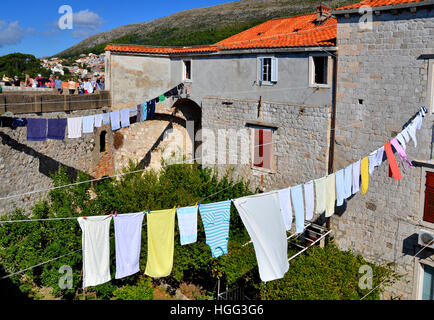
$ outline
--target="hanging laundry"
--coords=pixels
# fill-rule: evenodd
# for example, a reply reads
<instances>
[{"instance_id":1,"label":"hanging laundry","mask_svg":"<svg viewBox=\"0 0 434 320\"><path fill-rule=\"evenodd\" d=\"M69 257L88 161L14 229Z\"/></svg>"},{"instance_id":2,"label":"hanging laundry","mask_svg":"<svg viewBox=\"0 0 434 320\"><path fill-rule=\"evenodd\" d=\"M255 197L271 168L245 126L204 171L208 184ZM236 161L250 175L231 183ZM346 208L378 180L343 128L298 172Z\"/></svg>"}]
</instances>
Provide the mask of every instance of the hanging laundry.
<instances>
[{"instance_id":1,"label":"hanging laundry","mask_svg":"<svg viewBox=\"0 0 434 320\"><path fill-rule=\"evenodd\" d=\"M27 140L30 141L45 141L47 138L47 119L37 118L31 118L27 119Z\"/></svg>"},{"instance_id":2,"label":"hanging laundry","mask_svg":"<svg viewBox=\"0 0 434 320\"><path fill-rule=\"evenodd\" d=\"M116 271L115 278L118 279L137 273L140 269L139 264L141 245L142 225L144 213L140 212L141 213L122 214L114 216L115 241L116 257Z\"/></svg>"},{"instance_id":3,"label":"hanging laundry","mask_svg":"<svg viewBox=\"0 0 434 320\"><path fill-rule=\"evenodd\" d=\"M162 94L157 98L159 98L159 102L161 102L165 101L165 97L164 94Z\"/></svg>"},{"instance_id":4,"label":"hanging laundry","mask_svg":"<svg viewBox=\"0 0 434 320\"><path fill-rule=\"evenodd\" d=\"M143 104L143 121L147 120L148 118L148 104L149 103L145 102Z\"/></svg>"},{"instance_id":5,"label":"hanging laundry","mask_svg":"<svg viewBox=\"0 0 434 320\"><path fill-rule=\"evenodd\" d=\"M109 240L110 223L113 216L91 216L85 218L81 217L77 219L82 231L83 273L83 288L102 284L111 280L110 269L110 238Z\"/></svg>"},{"instance_id":6,"label":"hanging laundry","mask_svg":"<svg viewBox=\"0 0 434 320\"><path fill-rule=\"evenodd\" d=\"M303 190L302 185L297 185L299 186L291 187L291 196L293 204L296 223L296 233L302 233L304 230L305 212L304 207Z\"/></svg>"},{"instance_id":7,"label":"hanging laundry","mask_svg":"<svg viewBox=\"0 0 434 320\"><path fill-rule=\"evenodd\" d=\"M350 165L344 168L344 199L347 199L352 196L352 181L353 183L352 176L353 169L351 163Z\"/></svg>"},{"instance_id":8,"label":"hanging laundry","mask_svg":"<svg viewBox=\"0 0 434 320\"><path fill-rule=\"evenodd\" d=\"M334 214L336 198L336 186L335 173L329 175L325 178L326 192L326 210L325 217L329 217L333 215Z\"/></svg>"},{"instance_id":9,"label":"hanging laundry","mask_svg":"<svg viewBox=\"0 0 434 320\"><path fill-rule=\"evenodd\" d=\"M92 115L90 116L86 116L82 118L83 124L82 123L83 133L93 133L94 131L94 121L95 117Z\"/></svg>"},{"instance_id":10,"label":"hanging laundry","mask_svg":"<svg viewBox=\"0 0 434 320\"><path fill-rule=\"evenodd\" d=\"M376 155L374 162L375 160L375 167L377 167L381 165L383 161L384 151L384 146L383 146L378 149L377 148Z\"/></svg>"},{"instance_id":11,"label":"hanging laundry","mask_svg":"<svg viewBox=\"0 0 434 320\"><path fill-rule=\"evenodd\" d=\"M133 106L135 107L130 107L129 110L129 118L136 117L137 117L137 106Z\"/></svg>"},{"instance_id":12,"label":"hanging laundry","mask_svg":"<svg viewBox=\"0 0 434 320\"><path fill-rule=\"evenodd\" d=\"M414 146L416 149L417 145L416 128L416 125L413 121L407 128L407 131L409 134L414 143Z\"/></svg>"},{"instance_id":13,"label":"hanging laundry","mask_svg":"<svg viewBox=\"0 0 434 320\"><path fill-rule=\"evenodd\" d=\"M155 114L156 102L155 100L150 100L152 101L148 101L147 106L147 120L149 120L153 119Z\"/></svg>"},{"instance_id":14,"label":"hanging laundry","mask_svg":"<svg viewBox=\"0 0 434 320\"><path fill-rule=\"evenodd\" d=\"M12 128L13 124L13 118L11 117L0 116L0 127L11 128Z\"/></svg>"},{"instance_id":15,"label":"hanging laundry","mask_svg":"<svg viewBox=\"0 0 434 320\"><path fill-rule=\"evenodd\" d=\"M128 108L124 108L126 109L121 109L120 111L121 127L124 128L130 126L130 109Z\"/></svg>"},{"instance_id":16,"label":"hanging laundry","mask_svg":"<svg viewBox=\"0 0 434 320\"><path fill-rule=\"evenodd\" d=\"M67 123L67 119L66 118L63 118L59 119L48 119L48 127L47 138L49 139L60 140L64 140L65 138L65 132Z\"/></svg>"},{"instance_id":17,"label":"hanging laundry","mask_svg":"<svg viewBox=\"0 0 434 320\"><path fill-rule=\"evenodd\" d=\"M103 113L102 115L102 119L103 125L106 125L110 124L110 113Z\"/></svg>"},{"instance_id":18,"label":"hanging laundry","mask_svg":"<svg viewBox=\"0 0 434 320\"><path fill-rule=\"evenodd\" d=\"M259 270L259 274L262 281L270 281L283 278L289 267L287 252L288 245L287 242L286 230L280 209L280 203L277 192L270 192L241 198L233 200L236 208L252 240L254 247Z\"/></svg>"},{"instance_id":19,"label":"hanging laundry","mask_svg":"<svg viewBox=\"0 0 434 320\"><path fill-rule=\"evenodd\" d=\"M118 110L110 112L110 117L111 127L113 131L120 129L120 112L121 111Z\"/></svg>"},{"instance_id":20,"label":"hanging laundry","mask_svg":"<svg viewBox=\"0 0 434 320\"><path fill-rule=\"evenodd\" d=\"M143 106L142 104L138 104L136 107L137 109L137 113L136 122L142 122L143 120Z\"/></svg>"},{"instance_id":21,"label":"hanging laundry","mask_svg":"<svg viewBox=\"0 0 434 320\"><path fill-rule=\"evenodd\" d=\"M76 117L74 118L67 118L68 134L68 138L72 139L75 138L80 138L82 134L82 129L81 131L82 125L82 118L80 117Z\"/></svg>"},{"instance_id":22,"label":"hanging laundry","mask_svg":"<svg viewBox=\"0 0 434 320\"><path fill-rule=\"evenodd\" d=\"M282 216L285 226L285 227L288 232L291 228L292 224L292 210L290 192L290 188L286 188L278 191L279 195L280 207Z\"/></svg>"},{"instance_id":23,"label":"hanging laundry","mask_svg":"<svg viewBox=\"0 0 434 320\"><path fill-rule=\"evenodd\" d=\"M96 128L98 128L102 126L103 118L103 114L96 114L94 117L94 124Z\"/></svg>"},{"instance_id":24,"label":"hanging laundry","mask_svg":"<svg viewBox=\"0 0 434 320\"><path fill-rule=\"evenodd\" d=\"M336 185L336 196L337 200L336 205L338 206L342 206L344 202L345 196L345 184L344 169L341 169L335 173Z\"/></svg>"},{"instance_id":25,"label":"hanging laundry","mask_svg":"<svg viewBox=\"0 0 434 320\"><path fill-rule=\"evenodd\" d=\"M305 206L306 214L305 219L307 220L311 220L313 219L314 207L314 185L313 181L310 181L304 184Z\"/></svg>"},{"instance_id":26,"label":"hanging laundry","mask_svg":"<svg viewBox=\"0 0 434 320\"><path fill-rule=\"evenodd\" d=\"M231 200L208 204L200 204L199 210L205 230L206 239L206 243L211 249L212 257L216 258L224 254L228 254L229 227L230 219L230 214Z\"/></svg>"},{"instance_id":27,"label":"hanging laundry","mask_svg":"<svg viewBox=\"0 0 434 320\"><path fill-rule=\"evenodd\" d=\"M398 154L400 158L401 163L404 169L404 163L403 159L405 159L409 166L412 167L413 165L411 161L408 158L405 151L404 150L398 142L399 141L395 138L390 141L392 146L394 147Z\"/></svg>"},{"instance_id":28,"label":"hanging laundry","mask_svg":"<svg viewBox=\"0 0 434 320\"><path fill-rule=\"evenodd\" d=\"M396 180L401 180L402 176L399 168L397 163L392 149L391 142L389 141L384 145L384 149L388 160L389 162L389 177L393 177L395 181Z\"/></svg>"},{"instance_id":29,"label":"hanging laundry","mask_svg":"<svg viewBox=\"0 0 434 320\"><path fill-rule=\"evenodd\" d=\"M315 187L315 195L316 201L315 210L315 214L322 214L326 209L326 189L325 191L326 186L325 181L325 177L313 181L315 182L314 183Z\"/></svg>"},{"instance_id":30,"label":"hanging laundry","mask_svg":"<svg viewBox=\"0 0 434 320\"><path fill-rule=\"evenodd\" d=\"M13 129L15 129L19 127L26 127L27 125L27 119L25 118L13 118L12 124L11 127Z\"/></svg>"},{"instance_id":31,"label":"hanging laundry","mask_svg":"<svg viewBox=\"0 0 434 320\"><path fill-rule=\"evenodd\" d=\"M369 154L369 175L372 175L374 171L375 167L377 152L378 151L375 151Z\"/></svg>"},{"instance_id":32,"label":"hanging laundry","mask_svg":"<svg viewBox=\"0 0 434 320\"><path fill-rule=\"evenodd\" d=\"M180 241L181 245L184 245L194 243L197 241L197 220L198 206L191 206L189 207L178 208L177 211L178 224L180 235Z\"/></svg>"},{"instance_id":33,"label":"hanging laundry","mask_svg":"<svg viewBox=\"0 0 434 320\"><path fill-rule=\"evenodd\" d=\"M354 194L360 191L360 170L361 160L356 161L358 162L353 163L353 178L352 193Z\"/></svg>"},{"instance_id":34,"label":"hanging laundry","mask_svg":"<svg viewBox=\"0 0 434 320\"><path fill-rule=\"evenodd\" d=\"M423 118L420 112L419 113L414 120L415 126L417 130L420 130L422 126L422 121L423 121L422 117Z\"/></svg>"},{"instance_id":35,"label":"hanging laundry","mask_svg":"<svg viewBox=\"0 0 434 320\"><path fill-rule=\"evenodd\" d=\"M173 209L154 211L147 214L147 229L148 251L147 262L145 272L146 275L156 278L169 276L173 266L174 244L175 209L174 207Z\"/></svg>"},{"instance_id":36,"label":"hanging laundry","mask_svg":"<svg viewBox=\"0 0 434 320\"><path fill-rule=\"evenodd\" d=\"M396 137L396 138L399 142L404 150L406 150L406 146L407 148L405 140L402 134L403 133L399 133Z\"/></svg>"},{"instance_id":37,"label":"hanging laundry","mask_svg":"<svg viewBox=\"0 0 434 320\"><path fill-rule=\"evenodd\" d=\"M408 144L410 141L410 137L408 132L408 128L407 127L403 129L400 134L402 135L404 139L406 144Z\"/></svg>"},{"instance_id":38,"label":"hanging laundry","mask_svg":"<svg viewBox=\"0 0 434 320\"><path fill-rule=\"evenodd\" d=\"M360 166L361 174L361 194L365 194L367 192L369 184L369 157L366 157L361 160L361 168Z\"/></svg>"}]
</instances>

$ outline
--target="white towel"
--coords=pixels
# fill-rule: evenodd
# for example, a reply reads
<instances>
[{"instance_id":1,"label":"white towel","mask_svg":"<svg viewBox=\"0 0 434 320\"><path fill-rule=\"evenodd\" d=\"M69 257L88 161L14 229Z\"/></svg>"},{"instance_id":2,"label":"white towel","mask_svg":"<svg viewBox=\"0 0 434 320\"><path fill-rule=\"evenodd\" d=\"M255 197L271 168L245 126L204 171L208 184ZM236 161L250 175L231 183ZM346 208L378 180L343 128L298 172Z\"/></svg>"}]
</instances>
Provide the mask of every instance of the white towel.
<instances>
[{"instance_id":1,"label":"white towel","mask_svg":"<svg viewBox=\"0 0 434 320\"><path fill-rule=\"evenodd\" d=\"M360 191L360 174L361 164L361 160L356 161L358 162L353 163L353 167L352 165L353 171L353 178L352 193L354 194Z\"/></svg>"},{"instance_id":2,"label":"white towel","mask_svg":"<svg viewBox=\"0 0 434 320\"><path fill-rule=\"evenodd\" d=\"M94 286L107 282L111 280L110 269L110 242L109 235L111 216L90 216L85 219L81 217L77 219L82 231L83 270L83 288Z\"/></svg>"},{"instance_id":3,"label":"white towel","mask_svg":"<svg viewBox=\"0 0 434 320\"><path fill-rule=\"evenodd\" d=\"M93 133L94 129L94 118L96 118L92 115L90 116L86 116L82 118L83 122L83 133Z\"/></svg>"},{"instance_id":4,"label":"white towel","mask_svg":"<svg viewBox=\"0 0 434 320\"><path fill-rule=\"evenodd\" d=\"M279 192L279 196L280 206L282 217L284 221L285 227L287 231L291 229L293 216L292 218L292 210L290 194L290 188L286 188L278 191Z\"/></svg>"},{"instance_id":5,"label":"white towel","mask_svg":"<svg viewBox=\"0 0 434 320\"><path fill-rule=\"evenodd\" d=\"M178 226L179 228L181 245L184 245L194 243L197 241L197 219L198 207L194 206L189 206L191 207L186 207L177 209Z\"/></svg>"},{"instance_id":6,"label":"white towel","mask_svg":"<svg viewBox=\"0 0 434 320\"><path fill-rule=\"evenodd\" d=\"M130 110L129 108L125 108L120 110L121 126L122 128L130 126Z\"/></svg>"},{"instance_id":7,"label":"white towel","mask_svg":"<svg viewBox=\"0 0 434 320\"><path fill-rule=\"evenodd\" d=\"M145 213L141 212L139 213L121 214L114 217L116 258L116 273L115 278L119 279L136 273L140 271L139 263L141 244L142 225L144 214Z\"/></svg>"},{"instance_id":8,"label":"white towel","mask_svg":"<svg viewBox=\"0 0 434 320\"><path fill-rule=\"evenodd\" d=\"M375 165L376 167L381 165L383 160L384 152L384 146L383 146L378 149L377 150L375 161Z\"/></svg>"},{"instance_id":9,"label":"white towel","mask_svg":"<svg viewBox=\"0 0 434 320\"><path fill-rule=\"evenodd\" d=\"M403 133L399 133L396 137L396 138L399 142L404 150L406 150L406 146L407 148L405 140L402 134Z\"/></svg>"},{"instance_id":10,"label":"white towel","mask_svg":"<svg viewBox=\"0 0 434 320\"><path fill-rule=\"evenodd\" d=\"M304 184L304 188L305 204L306 215L305 219L307 220L311 220L313 219L314 207L314 186L313 181L311 181Z\"/></svg>"},{"instance_id":11,"label":"white towel","mask_svg":"<svg viewBox=\"0 0 434 320\"><path fill-rule=\"evenodd\" d=\"M119 110L115 110L115 111L110 112L110 117L111 127L113 131L120 129L120 114Z\"/></svg>"},{"instance_id":12,"label":"white towel","mask_svg":"<svg viewBox=\"0 0 434 320\"><path fill-rule=\"evenodd\" d=\"M97 128L102 126L103 114L96 114L95 117L94 121L95 123L95 127L97 127Z\"/></svg>"},{"instance_id":13,"label":"white towel","mask_svg":"<svg viewBox=\"0 0 434 320\"><path fill-rule=\"evenodd\" d=\"M283 278L289 267L287 252L287 240L285 227L281 213L278 192L270 192L233 200L235 206L252 240L254 247L258 264L260 279L265 282Z\"/></svg>"},{"instance_id":14,"label":"white towel","mask_svg":"<svg viewBox=\"0 0 434 320\"><path fill-rule=\"evenodd\" d=\"M377 151L372 152L369 156L369 174L372 175L373 171L374 173L375 165L376 161Z\"/></svg>"},{"instance_id":15,"label":"white towel","mask_svg":"<svg viewBox=\"0 0 434 320\"><path fill-rule=\"evenodd\" d=\"M80 117L75 117L73 118L67 118L68 134L68 138L72 139L75 138L80 138L82 134L82 129L81 131L82 125L82 118Z\"/></svg>"},{"instance_id":16,"label":"white towel","mask_svg":"<svg viewBox=\"0 0 434 320\"><path fill-rule=\"evenodd\" d=\"M344 199L348 199L352 194L352 169L353 171L352 164L344 168Z\"/></svg>"}]
</instances>

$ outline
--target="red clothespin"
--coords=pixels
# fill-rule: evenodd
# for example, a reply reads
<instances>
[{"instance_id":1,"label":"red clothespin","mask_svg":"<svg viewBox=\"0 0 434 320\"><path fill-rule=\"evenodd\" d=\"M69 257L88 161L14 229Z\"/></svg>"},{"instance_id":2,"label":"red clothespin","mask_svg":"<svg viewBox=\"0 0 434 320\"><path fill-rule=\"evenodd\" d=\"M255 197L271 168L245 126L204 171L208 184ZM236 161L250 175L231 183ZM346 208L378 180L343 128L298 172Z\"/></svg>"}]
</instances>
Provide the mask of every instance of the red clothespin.
<instances>
[{"instance_id":1,"label":"red clothespin","mask_svg":"<svg viewBox=\"0 0 434 320\"><path fill-rule=\"evenodd\" d=\"M83 216L83 219L87 219L87 217L85 216Z\"/></svg>"}]
</instances>

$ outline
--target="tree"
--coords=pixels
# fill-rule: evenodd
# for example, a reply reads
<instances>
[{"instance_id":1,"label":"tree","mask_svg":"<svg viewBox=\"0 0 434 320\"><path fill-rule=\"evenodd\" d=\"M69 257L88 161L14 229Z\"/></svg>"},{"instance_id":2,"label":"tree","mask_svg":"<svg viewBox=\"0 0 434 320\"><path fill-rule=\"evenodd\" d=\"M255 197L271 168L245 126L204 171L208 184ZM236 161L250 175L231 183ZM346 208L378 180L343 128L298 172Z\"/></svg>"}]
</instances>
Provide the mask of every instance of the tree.
<instances>
[{"instance_id":1,"label":"tree","mask_svg":"<svg viewBox=\"0 0 434 320\"><path fill-rule=\"evenodd\" d=\"M24 79L26 74L31 75L29 76L33 77L37 76L37 74L41 74L46 77L50 75L50 71L42 67L39 59L32 55L28 54L17 53L13 53L0 57L0 76L5 75L9 77L17 76L21 79Z\"/></svg>"}]
</instances>

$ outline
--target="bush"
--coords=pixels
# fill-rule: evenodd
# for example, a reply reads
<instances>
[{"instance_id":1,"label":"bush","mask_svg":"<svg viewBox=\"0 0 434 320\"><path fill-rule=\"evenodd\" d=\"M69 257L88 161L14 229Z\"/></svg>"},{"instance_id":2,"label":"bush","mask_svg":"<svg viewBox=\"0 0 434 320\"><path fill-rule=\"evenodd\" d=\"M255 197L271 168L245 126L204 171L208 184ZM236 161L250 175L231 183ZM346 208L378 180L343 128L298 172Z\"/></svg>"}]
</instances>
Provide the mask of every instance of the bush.
<instances>
[{"instance_id":1,"label":"bush","mask_svg":"<svg viewBox=\"0 0 434 320\"><path fill-rule=\"evenodd\" d=\"M127 285L121 288L116 289L113 293L114 297L121 300L152 300L154 296L150 278L143 277L138 280L137 285Z\"/></svg>"}]
</instances>

